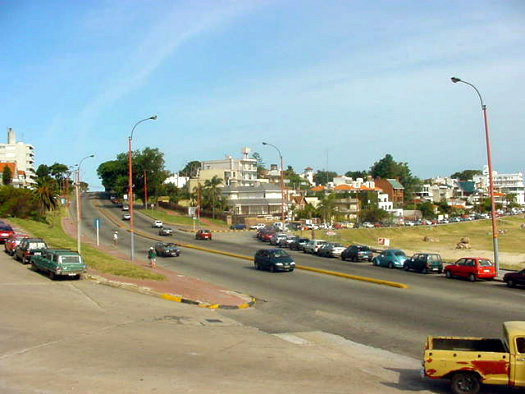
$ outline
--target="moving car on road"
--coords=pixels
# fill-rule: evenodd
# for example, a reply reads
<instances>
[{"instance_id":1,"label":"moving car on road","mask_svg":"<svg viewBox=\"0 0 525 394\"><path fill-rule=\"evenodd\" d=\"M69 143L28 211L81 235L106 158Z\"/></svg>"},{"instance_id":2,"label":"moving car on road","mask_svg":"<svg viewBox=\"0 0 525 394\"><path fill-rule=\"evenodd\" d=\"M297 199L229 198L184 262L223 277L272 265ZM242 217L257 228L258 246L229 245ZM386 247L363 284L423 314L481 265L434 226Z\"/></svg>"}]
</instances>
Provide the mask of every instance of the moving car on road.
<instances>
[{"instance_id":1,"label":"moving car on road","mask_svg":"<svg viewBox=\"0 0 525 394\"><path fill-rule=\"evenodd\" d=\"M160 220L155 220L152 225L152 227L158 228L162 228L163 226L163 222Z\"/></svg>"},{"instance_id":2,"label":"moving car on road","mask_svg":"<svg viewBox=\"0 0 525 394\"><path fill-rule=\"evenodd\" d=\"M343 261L347 260L356 261L367 260L371 262L373 257L373 252L368 246L364 245L351 245L342 252L341 257Z\"/></svg>"},{"instance_id":3,"label":"moving car on road","mask_svg":"<svg viewBox=\"0 0 525 394\"><path fill-rule=\"evenodd\" d=\"M293 271L295 268L295 263L291 257L288 253L281 249L260 249L255 253L254 260L254 265L256 270L262 270L267 269L272 272L281 271Z\"/></svg>"},{"instance_id":4,"label":"moving car on road","mask_svg":"<svg viewBox=\"0 0 525 394\"><path fill-rule=\"evenodd\" d=\"M164 236L169 236L173 234L173 232L172 228L168 227L163 227L159 229L159 235Z\"/></svg>"},{"instance_id":5,"label":"moving car on road","mask_svg":"<svg viewBox=\"0 0 525 394\"><path fill-rule=\"evenodd\" d=\"M47 245L43 239L37 238L24 238L20 243L15 250L14 256L16 260L20 261L24 264L29 264L31 256L36 255L40 255L46 248L47 250Z\"/></svg>"},{"instance_id":6,"label":"moving car on road","mask_svg":"<svg viewBox=\"0 0 525 394\"><path fill-rule=\"evenodd\" d=\"M468 278L472 282L481 279L492 280L496 275L495 267L490 260L479 257L466 257L460 259L454 263L448 265L443 269L447 278L460 277Z\"/></svg>"},{"instance_id":7,"label":"moving car on road","mask_svg":"<svg viewBox=\"0 0 525 394\"><path fill-rule=\"evenodd\" d=\"M122 214L122 220L129 220L131 219L131 215L128 213L126 212Z\"/></svg>"},{"instance_id":8,"label":"moving car on road","mask_svg":"<svg viewBox=\"0 0 525 394\"><path fill-rule=\"evenodd\" d=\"M397 249L387 249L382 252L377 256L372 259L372 265L379 266L391 268L402 268L407 257L403 250Z\"/></svg>"},{"instance_id":9,"label":"moving car on road","mask_svg":"<svg viewBox=\"0 0 525 394\"><path fill-rule=\"evenodd\" d=\"M176 257L180 255L180 248L176 245L174 243L158 242L154 245L155 253L156 251L157 256L166 257Z\"/></svg>"},{"instance_id":10,"label":"moving car on road","mask_svg":"<svg viewBox=\"0 0 525 394\"><path fill-rule=\"evenodd\" d=\"M198 240L212 240L212 234L210 230L205 229L201 229L197 231L195 237Z\"/></svg>"},{"instance_id":11,"label":"moving car on road","mask_svg":"<svg viewBox=\"0 0 525 394\"><path fill-rule=\"evenodd\" d=\"M522 271L514 272L510 272L505 274L503 279L505 283L506 283L508 287L514 287L517 285L525 285L525 269L520 270Z\"/></svg>"},{"instance_id":12,"label":"moving car on road","mask_svg":"<svg viewBox=\"0 0 525 394\"><path fill-rule=\"evenodd\" d=\"M429 272L433 272L443 273L443 263L440 255L436 253L419 253L414 255L405 261L403 267L405 271L414 270L426 274Z\"/></svg>"}]
</instances>

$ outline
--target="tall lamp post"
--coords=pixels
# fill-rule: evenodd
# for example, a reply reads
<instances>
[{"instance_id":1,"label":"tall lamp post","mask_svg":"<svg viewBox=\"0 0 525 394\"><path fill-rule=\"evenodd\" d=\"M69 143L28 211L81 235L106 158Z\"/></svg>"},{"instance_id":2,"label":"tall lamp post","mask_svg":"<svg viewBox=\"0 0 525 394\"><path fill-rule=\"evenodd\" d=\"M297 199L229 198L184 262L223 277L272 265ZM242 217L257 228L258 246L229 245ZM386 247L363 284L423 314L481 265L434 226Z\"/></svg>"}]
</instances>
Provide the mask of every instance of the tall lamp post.
<instances>
[{"instance_id":1,"label":"tall lamp post","mask_svg":"<svg viewBox=\"0 0 525 394\"><path fill-rule=\"evenodd\" d=\"M131 261L135 260L134 259L134 220L133 199L132 168L132 152L131 148L133 133L137 125L148 120L156 120L157 116L156 115L141 120L136 123L133 127L130 135L128 139L128 201L130 216L130 225L131 247Z\"/></svg>"},{"instance_id":2,"label":"tall lamp post","mask_svg":"<svg viewBox=\"0 0 525 394\"><path fill-rule=\"evenodd\" d=\"M494 193L493 176L491 154L489 135L487 113L487 108L478 89L472 84L453 76L450 80L454 83L461 82L473 88L477 94L480 100L484 123L486 144L489 179L489 191L491 203L491 217L492 227L493 249L496 274L499 274L499 265L498 242L498 236L496 220L496 215Z\"/></svg>"},{"instance_id":3,"label":"tall lamp post","mask_svg":"<svg viewBox=\"0 0 525 394\"><path fill-rule=\"evenodd\" d=\"M280 178L281 200L281 217L283 225L284 225L285 221L285 214L284 210L285 204L285 197L284 180L284 176L283 159L282 155L279 149L274 145L270 143L264 142L262 142L263 145L267 145L272 147L276 149L279 155L280 159Z\"/></svg>"},{"instance_id":4,"label":"tall lamp post","mask_svg":"<svg viewBox=\"0 0 525 394\"><path fill-rule=\"evenodd\" d=\"M77 167L75 174L75 181L76 203L77 229L77 250L78 254L81 254L81 224L80 195L79 191L80 187L80 171L81 165L84 160L88 158L92 158L96 155L92 154L81 159Z\"/></svg>"}]
</instances>

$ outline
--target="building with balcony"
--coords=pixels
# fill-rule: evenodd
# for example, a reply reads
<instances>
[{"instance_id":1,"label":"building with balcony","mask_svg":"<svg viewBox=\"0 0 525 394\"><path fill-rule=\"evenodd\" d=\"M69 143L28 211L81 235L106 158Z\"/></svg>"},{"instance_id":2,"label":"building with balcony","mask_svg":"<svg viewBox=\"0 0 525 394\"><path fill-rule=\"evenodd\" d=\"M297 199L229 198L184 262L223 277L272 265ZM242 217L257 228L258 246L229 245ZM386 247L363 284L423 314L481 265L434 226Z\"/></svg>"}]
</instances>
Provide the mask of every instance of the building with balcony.
<instances>
[{"instance_id":1,"label":"building with balcony","mask_svg":"<svg viewBox=\"0 0 525 394\"><path fill-rule=\"evenodd\" d=\"M525 188L523 176L521 172L506 174L500 174L496 171L493 171L492 175L493 175L494 188L495 192L508 195L514 195L516 203L522 206L525 206ZM488 195L489 183L489 174L488 167L486 164L483 168L481 175L477 175L473 177L476 187L486 195Z\"/></svg>"},{"instance_id":2,"label":"building with balcony","mask_svg":"<svg viewBox=\"0 0 525 394\"><path fill-rule=\"evenodd\" d=\"M228 186L232 185L245 186L253 186L257 181L257 160L249 157L250 149L248 148L242 148L242 157L239 159L235 159L229 155L220 160L216 160L202 161L198 176L199 181L202 185L206 180L211 180L214 176L218 176L223 181L223 185Z\"/></svg>"},{"instance_id":3,"label":"building with balcony","mask_svg":"<svg viewBox=\"0 0 525 394\"><path fill-rule=\"evenodd\" d=\"M7 139L7 144L0 144L0 163L15 163L15 172L12 176L13 180L13 185L16 187L32 187L36 185L36 175L34 167L35 160L34 158L35 154L33 145L17 142L15 132L12 128L8 128Z\"/></svg>"},{"instance_id":4,"label":"building with balcony","mask_svg":"<svg viewBox=\"0 0 525 394\"><path fill-rule=\"evenodd\" d=\"M282 210L282 195L279 185L268 183L257 183L251 186L229 185L222 188L222 194L225 198L230 212L237 216L254 216L263 215L280 217ZM284 208L286 216L289 208L287 202L285 202Z\"/></svg>"},{"instance_id":5,"label":"building with balcony","mask_svg":"<svg viewBox=\"0 0 525 394\"><path fill-rule=\"evenodd\" d=\"M390 179L376 178L374 181L376 187L380 188L383 192L387 194L389 198L389 200L393 202L394 206L399 206L403 204L404 200L404 188L402 184L396 179Z\"/></svg>"}]
</instances>

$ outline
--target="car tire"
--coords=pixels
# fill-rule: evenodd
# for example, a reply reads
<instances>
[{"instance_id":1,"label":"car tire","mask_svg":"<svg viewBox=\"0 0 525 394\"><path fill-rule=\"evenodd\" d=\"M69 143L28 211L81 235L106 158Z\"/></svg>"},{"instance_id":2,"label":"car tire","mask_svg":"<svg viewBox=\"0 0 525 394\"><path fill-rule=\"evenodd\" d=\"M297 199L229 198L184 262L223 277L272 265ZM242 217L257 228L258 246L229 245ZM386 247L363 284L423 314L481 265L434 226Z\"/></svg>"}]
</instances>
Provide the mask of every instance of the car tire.
<instances>
[{"instance_id":1,"label":"car tire","mask_svg":"<svg viewBox=\"0 0 525 394\"><path fill-rule=\"evenodd\" d=\"M469 274L468 279L470 282L474 282L476 281L476 277L472 272L471 274Z\"/></svg>"},{"instance_id":2,"label":"car tire","mask_svg":"<svg viewBox=\"0 0 525 394\"><path fill-rule=\"evenodd\" d=\"M289 271L289 272L293 272L294 270L294 268L291 268Z\"/></svg>"},{"instance_id":3,"label":"car tire","mask_svg":"<svg viewBox=\"0 0 525 394\"><path fill-rule=\"evenodd\" d=\"M394 267L393 263L391 262L388 263L388 268L393 269Z\"/></svg>"},{"instance_id":4,"label":"car tire","mask_svg":"<svg viewBox=\"0 0 525 394\"><path fill-rule=\"evenodd\" d=\"M271 273L275 273L276 272L275 267L275 265L272 264L272 266L271 264L269 270Z\"/></svg>"},{"instance_id":5,"label":"car tire","mask_svg":"<svg viewBox=\"0 0 525 394\"><path fill-rule=\"evenodd\" d=\"M443 273L443 270L442 269L438 269L438 273L441 274Z\"/></svg>"},{"instance_id":6,"label":"car tire","mask_svg":"<svg viewBox=\"0 0 525 394\"><path fill-rule=\"evenodd\" d=\"M256 270L260 270L260 267L258 263L256 262L255 261L254 266Z\"/></svg>"},{"instance_id":7,"label":"car tire","mask_svg":"<svg viewBox=\"0 0 525 394\"><path fill-rule=\"evenodd\" d=\"M458 372L453 375L451 381L451 391L455 394L473 394L478 393L481 387L479 379L474 373L468 372Z\"/></svg>"},{"instance_id":8,"label":"car tire","mask_svg":"<svg viewBox=\"0 0 525 394\"><path fill-rule=\"evenodd\" d=\"M516 286L515 282L511 279L509 279L506 284L507 284L507 286L511 288Z\"/></svg>"},{"instance_id":9,"label":"car tire","mask_svg":"<svg viewBox=\"0 0 525 394\"><path fill-rule=\"evenodd\" d=\"M445 274L448 279L451 279L452 278L452 274L451 271L447 270L446 272L445 270Z\"/></svg>"},{"instance_id":10,"label":"car tire","mask_svg":"<svg viewBox=\"0 0 525 394\"><path fill-rule=\"evenodd\" d=\"M403 266L403 270L408 271L409 271L408 263L407 265L406 262Z\"/></svg>"},{"instance_id":11,"label":"car tire","mask_svg":"<svg viewBox=\"0 0 525 394\"><path fill-rule=\"evenodd\" d=\"M428 274L428 270L426 267L422 269L421 272L423 274Z\"/></svg>"},{"instance_id":12,"label":"car tire","mask_svg":"<svg viewBox=\"0 0 525 394\"><path fill-rule=\"evenodd\" d=\"M342 255L341 256L341 260L344 261L347 259Z\"/></svg>"},{"instance_id":13,"label":"car tire","mask_svg":"<svg viewBox=\"0 0 525 394\"><path fill-rule=\"evenodd\" d=\"M57 275L54 272L50 271L49 273L49 277L51 280L55 280L57 279Z\"/></svg>"}]
</instances>

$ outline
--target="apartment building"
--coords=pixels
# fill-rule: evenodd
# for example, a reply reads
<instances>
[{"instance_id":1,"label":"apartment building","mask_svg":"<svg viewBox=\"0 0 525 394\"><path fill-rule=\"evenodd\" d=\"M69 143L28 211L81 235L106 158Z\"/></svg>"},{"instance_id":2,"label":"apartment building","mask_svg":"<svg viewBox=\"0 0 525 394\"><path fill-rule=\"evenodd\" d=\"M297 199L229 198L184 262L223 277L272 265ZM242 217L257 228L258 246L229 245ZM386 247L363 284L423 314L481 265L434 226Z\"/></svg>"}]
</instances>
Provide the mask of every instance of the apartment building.
<instances>
[{"instance_id":1,"label":"apartment building","mask_svg":"<svg viewBox=\"0 0 525 394\"><path fill-rule=\"evenodd\" d=\"M15 173L12 174L13 181L12 182L13 186L18 187L33 187L36 183L35 179L36 175L34 167L34 147L31 145L16 141L16 136L15 132L12 128L8 128L7 133L7 143L3 144L0 144L0 163L14 163Z\"/></svg>"}]
</instances>

